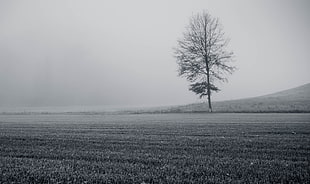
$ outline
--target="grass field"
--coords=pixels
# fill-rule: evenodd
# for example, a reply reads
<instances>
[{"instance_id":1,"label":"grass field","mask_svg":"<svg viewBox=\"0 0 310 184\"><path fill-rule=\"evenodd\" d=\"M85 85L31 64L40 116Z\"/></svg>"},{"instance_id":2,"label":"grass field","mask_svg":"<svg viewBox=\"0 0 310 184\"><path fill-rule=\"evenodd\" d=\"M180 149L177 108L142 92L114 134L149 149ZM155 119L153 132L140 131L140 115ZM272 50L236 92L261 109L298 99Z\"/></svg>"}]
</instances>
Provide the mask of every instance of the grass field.
<instances>
[{"instance_id":1,"label":"grass field","mask_svg":"<svg viewBox=\"0 0 310 184\"><path fill-rule=\"evenodd\" d=\"M130 115L96 115L40 114L18 115L0 115L0 183L310 183L310 114L197 114L152 114Z\"/></svg>"}]
</instances>

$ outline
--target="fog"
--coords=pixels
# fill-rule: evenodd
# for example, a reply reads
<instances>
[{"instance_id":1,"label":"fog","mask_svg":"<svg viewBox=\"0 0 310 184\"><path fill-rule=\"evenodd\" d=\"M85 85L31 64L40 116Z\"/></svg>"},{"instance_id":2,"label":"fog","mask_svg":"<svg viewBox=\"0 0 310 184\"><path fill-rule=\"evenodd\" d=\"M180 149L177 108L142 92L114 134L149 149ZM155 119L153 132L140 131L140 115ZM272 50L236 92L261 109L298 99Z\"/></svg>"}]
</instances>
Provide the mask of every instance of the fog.
<instances>
[{"instance_id":1,"label":"fog","mask_svg":"<svg viewBox=\"0 0 310 184\"><path fill-rule=\"evenodd\" d=\"M308 0L287 1L281 0L268 1L264 0L212 1L200 0L176 1L148 1L144 0L120 1L108 1L56 0L50 1L32 0L26 1L18 0L14 1L4 0L0 2L0 106L55 106L88 105L151 106L183 104L204 101L188 90L189 83L183 78L178 77L176 60L173 56L173 50L186 27L191 16L206 9L213 17L218 17L223 25L226 36L230 38L229 49L235 52L235 57L234 65L239 69L232 75L228 77L229 83L220 83L221 92L213 95L214 100L227 100L262 95L297 86L310 82L309 62L310 54L309 50L310 46L310 4Z\"/></svg>"}]
</instances>

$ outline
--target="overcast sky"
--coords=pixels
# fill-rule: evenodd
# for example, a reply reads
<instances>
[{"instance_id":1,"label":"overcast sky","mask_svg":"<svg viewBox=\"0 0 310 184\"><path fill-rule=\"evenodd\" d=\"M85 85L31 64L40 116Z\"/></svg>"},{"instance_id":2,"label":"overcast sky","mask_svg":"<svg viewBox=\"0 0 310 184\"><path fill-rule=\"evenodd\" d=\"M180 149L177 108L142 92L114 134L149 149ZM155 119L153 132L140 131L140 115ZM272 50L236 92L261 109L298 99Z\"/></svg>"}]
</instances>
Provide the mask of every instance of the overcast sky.
<instances>
[{"instance_id":1,"label":"overcast sky","mask_svg":"<svg viewBox=\"0 0 310 184\"><path fill-rule=\"evenodd\" d=\"M310 0L237 0L233 1L215 0L190 0L186 1L174 0L125 0L121 1L113 0L90 1L78 0L52 0L48 1L34 0L0 0L0 106L105 105L117 105L136 106L141 105L154 106L192 103L201 101L197 96L188 90L189 83L183 78L177 76L177 65L173 53L173 48L185 30L190 18L193 14L207 10L211 15L220 19L227 37L231 39L229 47L235 54L235 65L239 69L229 79L228 83L220 84L221 92L213 96L214 100L222 100L233 99L262 95L297 86L310 82L310 12Z\"/></svg>"}]
</instances>

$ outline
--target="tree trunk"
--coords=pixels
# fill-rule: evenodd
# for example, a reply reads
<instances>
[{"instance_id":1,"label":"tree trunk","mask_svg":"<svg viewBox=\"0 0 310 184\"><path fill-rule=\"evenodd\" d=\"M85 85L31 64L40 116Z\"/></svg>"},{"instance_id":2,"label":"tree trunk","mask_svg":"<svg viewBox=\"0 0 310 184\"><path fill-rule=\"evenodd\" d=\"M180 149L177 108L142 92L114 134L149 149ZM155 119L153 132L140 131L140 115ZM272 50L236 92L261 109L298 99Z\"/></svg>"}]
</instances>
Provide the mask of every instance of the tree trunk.
<instances>
[{"instance_id":1,"label":"tree trunk","mask_svg":"<svg viewBox=\"0 0 310 184\"><path fill-rule=\"evenodd\" d=\"M209 108L209 112L212 112L211 97L210 81L210 70L208 64L208 60L206 56L206 62L207 78L207 85L208 83L207 88L207 92L208 102Z\"/></svg>"},{"instance_id":2,"label":"tree trunk","mask_svg":"<svg viewBox=\"0 0 310 184\"><path fill-rule=\"evenodd\" d=\"M208 98L209 112L212 112L211 98L210 79L210 71L208 57L207 40L207 23L208 21L205 16L204 23L204 45L205 55L206 53L205 58L205 60L207 76L207 94Z\"/></svg>"},{"instance_id":3,"label":"tree trunk","mask_svg":"<svg viewBox=\"0 0 310 184\"><path fill-rule=\"evenodd\" d=\"M207 84L208 82L207 89L208 103L209 107L209 112L212 112L211 97L210 82L209 68L207 68Z\"/></svg>"}]
</instances>

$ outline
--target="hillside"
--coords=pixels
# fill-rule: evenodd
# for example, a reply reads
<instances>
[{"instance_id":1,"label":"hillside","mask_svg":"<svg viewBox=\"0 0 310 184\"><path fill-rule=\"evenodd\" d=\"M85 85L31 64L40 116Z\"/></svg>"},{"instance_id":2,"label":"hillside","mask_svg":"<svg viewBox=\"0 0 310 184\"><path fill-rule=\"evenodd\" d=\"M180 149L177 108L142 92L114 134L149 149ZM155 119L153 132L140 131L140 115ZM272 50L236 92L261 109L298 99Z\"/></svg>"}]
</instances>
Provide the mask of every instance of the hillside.
<instances>
[{"instance_id":1,"label":"hillside","mask_svg":"<svg viewBox=\"0 0 310 184\"><path fill-rule=\"evenodd\" d=\"M214 112L310 112L310 83L295 88L275 93L258 97L226 101L214 102L213 105ZM208 111L208 107L207 103L196 103L182 106L172 107L163 111L167 112L204 112Z\"/></svg>"}]
</instances>

